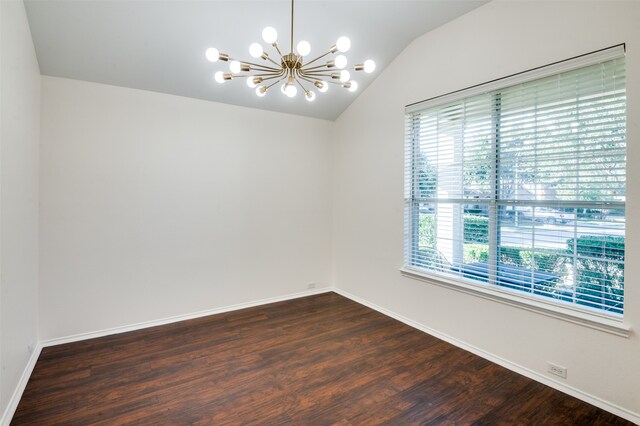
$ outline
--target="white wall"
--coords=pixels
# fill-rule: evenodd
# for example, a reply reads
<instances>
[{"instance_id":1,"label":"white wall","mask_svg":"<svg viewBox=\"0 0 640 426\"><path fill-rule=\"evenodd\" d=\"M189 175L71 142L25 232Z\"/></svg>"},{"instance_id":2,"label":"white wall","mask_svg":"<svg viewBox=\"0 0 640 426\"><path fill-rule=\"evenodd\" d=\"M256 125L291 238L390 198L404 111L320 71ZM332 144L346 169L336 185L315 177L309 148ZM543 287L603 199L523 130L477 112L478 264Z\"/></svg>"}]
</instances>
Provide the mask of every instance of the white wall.
<instances>
[{"instance_id":1,"label":"white wall","mask_svg":"<svg viewBox=\"0 0 640 426\"><path fill-rule=\"evenodd\" d=\"M545 376L549 361L568 367L567 385L633 412L640 413L640 339L636 331L627 339L401 276L398 270L403 265L403 131L404 105L542 65L624 42L627 46L628 130L628 170L626 304L625 322L635 328L640 327L640 251L636 250L640 242L640 171L640 38L640 3L636 2L492 2L415 40L377 79L337 121L334 130L334 238L335 284L339 288L453 338Z\"/></svg>"},{"instance_id":2,"label":"white wall","mask_svg":"<svg viewBox=\"0 0 640 426\"><path fill-rule=\"evenodd\" d=\"M1 33L0 132L0 316L1 331L0 350L1 371L0 402L0 413L4 412L30 357L29 346L34 347L38 339L38 299L37 292L38 270L38 149L40 118L40 75L23 2L2 0L0 4Z\"/></svg>"},{"instance_id":3,"label":"white wall","mask_svg":"<svg viewBox=\"0 0 640 426\"><path fill-rule=\"evenodd\" d=\"M305 291L309 282L316 282L318 288L330 286L331 215L330 122L137 90L43 76L42 91L40 290L40 332L43 340L126 325Z\"/></svg>"}]
</instances>

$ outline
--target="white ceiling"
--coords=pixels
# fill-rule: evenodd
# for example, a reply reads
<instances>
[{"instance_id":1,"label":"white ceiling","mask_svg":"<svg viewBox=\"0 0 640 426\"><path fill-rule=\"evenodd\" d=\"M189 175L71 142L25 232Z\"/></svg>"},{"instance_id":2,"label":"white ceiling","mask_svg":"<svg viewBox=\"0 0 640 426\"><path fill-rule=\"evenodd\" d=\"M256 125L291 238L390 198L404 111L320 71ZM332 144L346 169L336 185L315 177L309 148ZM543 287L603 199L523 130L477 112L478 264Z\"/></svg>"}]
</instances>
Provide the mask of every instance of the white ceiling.
<instances>
[{"instance_id":1,"label":"white ceiling","mask_svg":"<svg viewBox=\"0 0 640 426\"><path fill-rule=\"evenodd\" d=\"M212 78L216 70L228 71L228 63L209 63L203 54L210 45L237 58L249 60L248 47L254 41L261 41L261 30L269 24L278 30L282 46L289 50L290 1L126 1L95 1L26 0L25 5L40 67L42 74L147 90L207 100L333 120L341 114L364 88L415 38L481 5L487 1L442 0L405 1L399 0L373 1L328 1L300 0L295 3L295 40L307 39L312 45L311 56L322 54L343 34L353 41L347 56L351 65L369 58L376 60L377 68L373 74L357 73L353 79L359 82L359 92L353 93L332 85L327 93L319 94L315 102L309 103L300 95L291 99L274 90L261 99L239 79L219 85Z\"/></svg>"}]
</instances>

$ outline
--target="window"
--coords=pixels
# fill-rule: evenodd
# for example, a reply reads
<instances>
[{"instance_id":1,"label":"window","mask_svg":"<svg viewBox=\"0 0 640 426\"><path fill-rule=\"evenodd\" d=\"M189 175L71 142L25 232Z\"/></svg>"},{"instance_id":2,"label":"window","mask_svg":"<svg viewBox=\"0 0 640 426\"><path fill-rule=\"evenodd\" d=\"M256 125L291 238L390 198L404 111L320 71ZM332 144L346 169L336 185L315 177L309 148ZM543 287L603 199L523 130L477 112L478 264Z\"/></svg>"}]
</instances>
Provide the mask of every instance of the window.
<instances>
[{"instance_id":1,"label":"window","mask_svg":"<svg viewBox=\"0 0 640 426\"><path fill-rule=\"evenodd\" d=\"M520 296L610 317L622 317L624 306L625 201L626 160L626 108L624 51L621 46L577 58L407 107L405 173L405 268L425 275L446 278L448 282L472 284Z\"/></svg>"}]
</instances>

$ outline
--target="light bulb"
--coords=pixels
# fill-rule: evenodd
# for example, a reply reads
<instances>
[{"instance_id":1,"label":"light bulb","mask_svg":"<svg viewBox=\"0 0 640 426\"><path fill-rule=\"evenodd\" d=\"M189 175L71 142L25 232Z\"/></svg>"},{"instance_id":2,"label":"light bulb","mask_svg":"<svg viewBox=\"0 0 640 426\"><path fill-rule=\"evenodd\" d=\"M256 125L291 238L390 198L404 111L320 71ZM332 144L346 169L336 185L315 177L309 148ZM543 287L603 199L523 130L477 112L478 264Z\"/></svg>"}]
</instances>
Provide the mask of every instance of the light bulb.
<instances>
[{"instance_id":1,"label":"light bulb","mask_svg":"<svg viewBox=\"0 0 640 426\"><path fill-rule=\"evenodd\" d=\"M325 82L317 82L320 84L316 86L321 93L323 93L327 92L329 84Z\"/></svg>"},{"instance_id":2,"label":"light bulb","mask_svg":"<svg viewBox=\"0 0 640 426\"><path fill-rule=\"evenodd\" d=\"M336 68L341 69L345 68L347 64L348 60L347 59L344 55L338 55L335 59L334 61Z\"/></svg>"},{"instance_id":3,"label":"light bulb","mask_svg":"<svg viewBox=\"0 0 640 426\"><path fill-rule=\"evenodd\" d=\"M350 81L351 84L348 90L351 92L355 92L358 88L358 83L355 81Z\"/></svg>"},{"instance_id":4,"label":"light bulb","mask_svg":"<svg viewBox=\"0 0 640 426\"><path fill-rule=\"evenodd\" d=\"M215 48L211 47L206 50L205 55L207 59L211 62L217 62L219 58L219 51Z\"/></svg>"},{"instance_id":5,"label":"light bulb","mask_svg":"<svg viewBox=\"0 0 640 426\"><path fill-rule=\"evenodd\" d=\"M214 76L215 81L221 84L224 83L224 73L223 71L219 71L215 73Z\"/></svg>"},{"instance_id":6,"label":"light bulb","mask_svg":"<svg viewBox=\"0 0 640 426\"><path fill-rule=\"evenodd\" d=\"M339 37L336 43L336 46L338 50L342 53L346 52L350 49L351 43L349 38L345 36L340 36L342 37Z\"/></svg>"},{"instance_id":7,"label":"light bulb","mask_svg":"<svg viewBox=\"0 0 640 426\"><path fill-rule=\"evenodd\" d=\"M258 58L262 55L263 51L264 51L262 46L259 43L255 42L249 46L249 51L250 55L254 58Z\"/></svg>"},{"instance_id":8,"label":"light bulb","mask_svg":"<svg viewBox=\"0 0 640 426\"><path fill-rule=\"evenodd\" d=\"M274 27L268 26L263 29L262 34L263 39L266 43L271 44L275 43L277 40L277 32Z\"/></svg>"},{"instance_id":9,"label":"light bulb","mask_svg":"<svg viewBox=\"0 0 640 426\"><path fill-rule=\"evenodd\" d=\"M364 71L367 73L371 73L375 70L376 66L376 65L374 61L369 59L364 62Z\"/></svg>"},{"instance_id":10,"label":"light bulb","mask_svg":"<svg viewBox=\"0 0 640 426\"><path fill-rule=\"evenodd\" d=\"M304 41L300 41L297 45L297 50L298 54L302 56L306 56L310 53L311 49L310 43L306 41L302 40Z\"/></svg>"},{"instance_id":11,"label":"light bulb","mask_svg":"<svg viewBox=\"0 0 640 426\"><path fill-rule=\"evenodd\" d=\"M258 88L257 86L255 93L256 91L257 96L262 97L264 97L267 91L267 88L264 86L259 86Z\"/></svg>"},{"instance_id":12,"label":"light bulb","mask_svg":"<svg viewBox=\"0 0 640 426\"><path fill-rule=\"evenodd\" d=\"M297 92L297 89L295 85L291 84L289 84L285 89L285 93L288 97L292 98L296 96Z\"/></svg>"},{"instance_id":13,"label":"light bulb","mask_svg":"<svg viewBox=\"0 0 640 426\"><path fill-rule=\"evenodd\" d=\"M307 91L306 94L306 100L310 102L314 101L316 97L316 96L315 92L311 91Z\"/></svg>"},{"instance_id":14,"label":"light bulb","mask_svg":"<svg viewBox=\"0 0 640 426\"><path fill-rule=\"evenodd\" d=\"M344 83L350 80L350 75L349 71L345 70L342 70L340 73L340 81Z\"/></svg>"},{"instance_id":15,"label":"light bulb","mask_svg":"<svg viewBox=\"0 0 640 426\"><path fill-rule=\"evenodd\" d=\"M254 84L253 77L249 77L248 79L247 77L246 83L249 88L255 88L257 86L255 82Z\"/></svg>"},{"instance_id":16,"label":"light bulb","mask_svg":"<svg viewBox=\"0 0 640 426\"><path fill-rule=\"evenodd\" d=\"M241 64L239 61L233 60L235 61L231 61L229 67L230 71L235 74L240 73L241 69Z\"/></svg>"}]
</instances>

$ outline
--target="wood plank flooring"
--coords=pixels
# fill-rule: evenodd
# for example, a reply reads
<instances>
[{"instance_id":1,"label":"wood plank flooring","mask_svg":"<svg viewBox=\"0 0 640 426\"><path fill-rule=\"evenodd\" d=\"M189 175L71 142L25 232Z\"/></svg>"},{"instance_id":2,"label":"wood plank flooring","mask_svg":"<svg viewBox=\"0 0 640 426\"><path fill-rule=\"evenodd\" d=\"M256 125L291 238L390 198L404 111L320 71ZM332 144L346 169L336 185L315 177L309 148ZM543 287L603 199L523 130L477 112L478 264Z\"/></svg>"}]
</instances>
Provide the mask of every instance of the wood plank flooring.
<instances>
[{"instance_id":1,"label":"wood plank flooring","mask_svg":"<svg viewBox=\"0 0 640 426\"><path fill-rule=\"evenodd\" d=\"M88 424L109 425L208 425L240 424L245 425L331 425L422 424L625 425L630 423L609 413L529 379L412 328L334 293L319 295L75 343L45 348L42 352L12 422L13 425L84 425Z\"/></svg>"}]
</instances>

